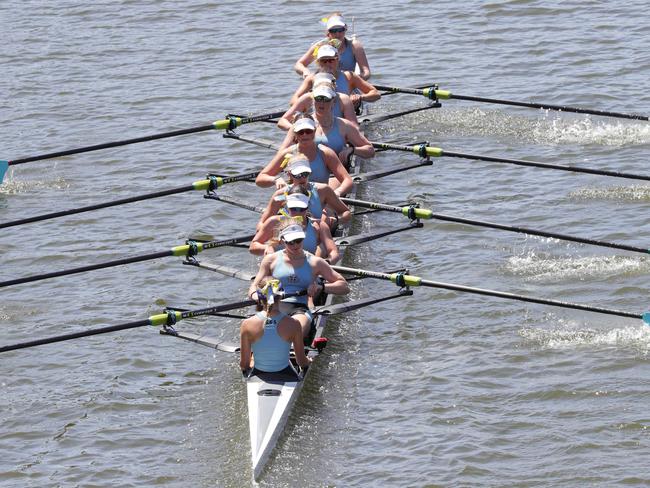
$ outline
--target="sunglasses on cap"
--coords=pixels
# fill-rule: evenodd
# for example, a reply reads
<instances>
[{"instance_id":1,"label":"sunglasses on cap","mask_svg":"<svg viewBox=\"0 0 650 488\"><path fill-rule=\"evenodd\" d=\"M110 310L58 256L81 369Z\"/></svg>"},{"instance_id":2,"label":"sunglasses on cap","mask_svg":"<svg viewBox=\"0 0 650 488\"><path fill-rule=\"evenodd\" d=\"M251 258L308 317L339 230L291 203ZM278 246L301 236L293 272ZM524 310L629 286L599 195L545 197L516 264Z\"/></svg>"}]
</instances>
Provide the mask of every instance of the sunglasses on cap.
<instances>
[{"instance_id":1,"label":"sunglasses on cap","mask_svg":"<svg viewBox=\"0 0 650 488\"><path fill-rule=\"evenodd\" d=\"M312 129L302 129L296 132L295 133L299 135L309 134L313 134L314 132L314 130Z\"/></svg>"},{"instance_id":2,"label":"sunglasses on cap","mask_svg":"<svg viewBox=\"0 0 650 488\"><path fill-rule=\"evenodd\" d=\"M330 33L338 33L345 32L346 28L344 27L333 27L335 28L331 28L327 31Z\"/></svg>"},{"instance_id":3,"label":"sunglasses on cap","mask_svg":"<svg viewBox=\"0 0 650 488\"><path fill-rule=\"evenodd\" d=\"M303 238L299 238L291 241L287 241L285 240L284 242L289 245L300 244L305 240Z\"/></svg>"},{"instance_id":4,"label":"sunglasses on cap","mask_svg":"<svg viewBox=\"0 0 650 488\"><path fill-rule=\"evenodd\" d=\"M323 95L321 95L313 97L315 98L313 99L318 102L331 102L332 100L333 99Z\"/></svg>"}]
</instances>

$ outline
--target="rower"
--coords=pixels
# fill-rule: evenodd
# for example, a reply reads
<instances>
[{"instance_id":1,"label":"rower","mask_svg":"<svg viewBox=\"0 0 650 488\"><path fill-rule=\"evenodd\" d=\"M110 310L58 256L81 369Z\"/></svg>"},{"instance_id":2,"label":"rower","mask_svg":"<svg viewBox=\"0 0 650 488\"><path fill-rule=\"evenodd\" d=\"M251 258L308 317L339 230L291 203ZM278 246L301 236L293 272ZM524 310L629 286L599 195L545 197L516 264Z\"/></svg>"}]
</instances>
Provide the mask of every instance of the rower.
<instances>
[{"instance_id":1,"label":"rower","mask_svg":"<svg viewBox=\"0 0 650 488\"><path fill-rule=\"evenodd\" d=\"M308 211L309 191L300 185L293 185L289 190L286 197L286 204L288 211L286 215L278 214L272 216L263 222L250 244L249 250L252 254L261 255L269 254L286 247L281 241L273 236L282 226L288 225L284 221L289 220L291 224L299 225L304 233L303 249L315 255L322 257L329 263L334 264L340 259L340 254L337 246L333 239L329 226L319 218L315 219L311 217Z\"/></svg>"},{"instance_id":2,"label":"rower","mask_svg":"<svg viewBox=\"0 0 650 488\"><path fill-rule=\"evenodd\" d=\"M357 65L359 67L359 76L365 80L369 79L371 74L366 54L361 42L354 36L351 38L346 38L347 26L343 17L340 12L335 12L329 16L326 22L326 39L319 41L311 46L303 56L295 63L294 68L296 72L304 78L310 75L308 66L315 60L316 56L314 52L319 45L330 40L335 40L339 41L339 45L338 50L340 58L340 66L342 70L354 72Z\"/></svg>"},{"instance_id":3,"label":"rower","mask_svg":"<svg viewBox=\"0 0 650 488\"><path fill-rule=\"evenodd\" d=\"M335 153L329 147L317 144L315 140L315 121L310 117L301 113L294 122L292 129L288 134L291 138L288 142L295 143L289 146L284 144L276 153L272 160L260 171L255 181L259 187L269 187L275 184L278 189L285 186L286 182L275 177L281 172L284 161L289 159L293 154L302 153L309 159L311 170L311 180L315 182L330 184L337 195L346 194L353 188L353 182L349 174ZM330 180L330 173L335 177Z\"/></svg>"},{"instance_id":4,"label":"rower","mask_svg":"<svg viewBox=\"0 0 650 488\"><path fill-rule=\"evenodd\" d=\"M373 158L375 151L369 140L360 132L358 128L347 120L334 115L332 108L337 94L331 87L321 84L312 91L315 111L314 116L317 125L316 132L316 142L325 145L336 152L341 162L345 165L349 162L351 156L355 154L365 159Z\"/></svg>"},{"instance_id":5,"label":"rower","mask_svg":"<svg viewBox=\"0 0 650 488\"><path fill-rule=\"evenodd\" d=\"M295 357L299 366L306 369L312 360L305 355L301 325L297 320L280 311L280 297L276 296L279 292L280 282L272 277L265 277L258 283L261 289L256 289L249 295L258 301L258 313L242 321L240 328L240 366L245 377L253 376L259 372L268 373L277 373L298 379L298 374L292 366L290 360L290 350L292 345L295 352ZM251 352L254 360L254 368L251 362Z\"/></svg>"},{"instance_id":6,"label":"rower","mask_svg":"<svg viewBox=\"0 0 650 488\"><path fill-rule=\"evenodd\" d=\"M316 61L320 70L328 72L332 74L336 77L336 90L349 95L356 108L363 101L372 102L380 99L381 95L375 87L355 73L350 71L339 70L339 57L337 49L330 44L324 44L317 47ZM310 74L303 81L292 97L290 103L292 104L296 102L300 96L312 89L314 75ZM360 93L354 93L356 89Z\"/></svg>"},{"instance_id":7,"label":"rower","mask_svg":"<svg viewBox=\"0 0 650 488\"><path fill-rule=\"evenodd\" d=\"M310 182L311 169L306 155L299 153L292 156L285 168L285 173L288 179L289 185L297 184L305 188L309 192L308 211L313 219L320 219L329 225L330 229L339 222L348 222L351 217L351 213L347 205L341 201L339 197L329 185L321 183ZM274 193L264 211L257 226L257 231L265 221L272 216L277 214L284 208L287 213L290 211L286 208L287 193L285 188L280 188Z\"/></svg>"},{"instance_id":8,"label":"rower","mask_svg":"<svg viewBox=\"0 0 650 488\"><path fill-rule=\"evenodd\" d=\"M299 112L312 114L315 110L314 105L314 90L322 84L330 87L335 93L335 98L332 105L332 112L334 116L343 118L350 121L355 127L359 126L357 117L353 103L349 95L335 91L335 78L331 73L325 72L318 72L314 75L313 82L313 90L302 95L297 100L278 121L278 127L285 130L289 130L295 114Z\"/></svg>"},{"instance_id":9,"label":"rower","mask_svg":"<svg viewBox=\"0 0 650 488\"><path fill-rule=\"evenodd\" d=\"M249 296L256 292L258 285L265 276L271 275L280 281L285 292L294 293L307 290L307 296L300 296L292 297L282 300L280 304L280 311L286 313L300 322L304 338L310 334L312 323L312 315L309 309L309 301L321 293L340 295L346 294L350 291L347 281L323 259L305 251L303 247L303 242L306 236L302 226L289 220L282 223L279 230L279 239L286 248L265 256L262 260L259 271L249 289ZM319 275L324 281L320 283L315 282Z\"/></svg>"}]
</instances>

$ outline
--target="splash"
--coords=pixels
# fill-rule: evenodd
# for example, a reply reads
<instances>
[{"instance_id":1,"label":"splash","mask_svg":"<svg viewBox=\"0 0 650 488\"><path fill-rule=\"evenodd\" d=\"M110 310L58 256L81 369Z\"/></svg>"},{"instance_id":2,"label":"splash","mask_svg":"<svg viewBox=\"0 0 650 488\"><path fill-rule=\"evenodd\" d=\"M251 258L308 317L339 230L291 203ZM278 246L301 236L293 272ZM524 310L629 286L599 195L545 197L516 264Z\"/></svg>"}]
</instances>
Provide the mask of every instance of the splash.
<instances>
[{"instance_id":1,"label":"splash","mask_svg":"<svg viewBox=\"0 0 650 488\"><path fill-rule=\"evenodd\" d=\"M505 267L508 272L516 276L520 276L530 282L554 282L565 279L575 279L583 281L587 279L599 279L622 275L643 274L650 272L650 261L644 256L595 256L573 257L545 257L530 250L526 255L509 257Z\"/></svg>"},{"instance_id":2,"label":"splash","mask_svg":"<svg viewBox=\"0 0 650 488\"><path fill-rule=\"evenodd\" d=\"M574 114L561 114L551 111L540 111L543 116L536 118L528 117L497 110L479 108L453 109L443 105L443 108L414 113L396 121L388 121L381 123L381 128L389 132L402 131L415 131L469 137L477 136L484 137L500 137L527 143L550 145L596 145L617 147L635 145L650 144L650 125L632 121L614 121L586 116L577 118ZM399 109L387 103L383 110Z\"/></svg>"},{"instance_id":3,"label":"splash","mask_svg":"<svg viewBox=\"0 0 650 488\"><path fill-rule=\"evenodd\" d=\"M575 321L552 317L552 321L556 324L549 329L526 327L518 331L521 338L530 346L545 349L575 349L581 347L611 347L632 349L646 355L650 354L650 327L643 324L632 326L624 326L607 329L599 329L590 327Z\"/></svg>"},{"instance_id":4,"label":"splash","mask_svg":"<svg viewBox=\"0 0 650 488\"><path fill-rule=\"evenodd\" d=\"M650 201L650 186L646 185L639 185L637 186L621 186L601 188L585 188L573 191L569 193L569 197L578 200L605 200L628 201Z\"/></svg>"},{"instance_id":5,"label":"splash","mask_svg":"<svg viewBox=\"0 0 650 488\"><path fill-rule=\"evenodd\" d=\"M66 190L71 186L63 177L57 177L57 178L45 180L16 180L12 178L6 179L0 186L0 195L11 195L35 192L42 190Z\"/></svg>"}]
</instances>

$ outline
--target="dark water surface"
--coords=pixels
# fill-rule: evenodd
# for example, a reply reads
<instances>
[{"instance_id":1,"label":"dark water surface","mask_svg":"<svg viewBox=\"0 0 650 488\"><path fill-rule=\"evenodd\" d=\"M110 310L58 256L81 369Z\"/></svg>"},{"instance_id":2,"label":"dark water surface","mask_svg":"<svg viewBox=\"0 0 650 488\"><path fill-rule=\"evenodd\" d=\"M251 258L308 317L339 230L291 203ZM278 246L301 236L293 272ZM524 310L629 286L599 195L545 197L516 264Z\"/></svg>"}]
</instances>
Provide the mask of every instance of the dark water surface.
<instances>
[{"instance_id":1,"label":"dark water surface","mask_svg":"<svg viewBox=\"0 0 650 488\"><path fill-rule=\"evenodd\" d=\"M648 415L650 329L639 320L558 309L448 291L421 288L410 298L370 307L331 322L329 350L314 369L261 486L645 486L650 485ZM317 21L337 4L143 1L55 2L0 2L4 44L0 82L1 155L7 159L210 123L230 112L262 113L284 107L298 80L290 66L324 30ZM235 357L167 338L150 327L4 354L0 358L0 486L247 486L251 477L245 397ZM648 13L644 2L401 2L392 6L359 1L345 11L365 45L376 83L406 86L434 82L455 93L650 114ZM346 264L380 271L406 266L421 277L642 313L648 306L649 259L644 255L434 221L423 228L360 246L350 253ZM414 199L438 212L648 247L650 242L650 186L641 181L577 174L442 157L432 167L376 180L359 189L362 197L383 203ZM521 109L451 100L440 109L382 123L368 131L372 139L407 143L425 139L447 150L648 174L649 123ZM189 184L211 171L235 174L259 168L271 158L269 150L224 139L216 131L16 166L0 189L0 222ZM0 281L168 249L193 236L224 238L250 233L255 216L192 192L0 231ZM244 283L183 265L177 257L0 289L1 344L143 319L169 305L198 307L244 298ZM236 319L190 320L181 327L232 340L238 336ZM256 261L241 248L207 251L209 259L253 271ZM357 230L385 229L404 223L398 214L376 214L357 220ZM269 192L239 183L219 191L251 203L265 202ZM396 94L372 106L380 113L425 102L417 97ZM385 152L367 165L369 171L415 160L414 154ZM366 280L354 283L352 297L384 293L394 285ZM243 126L243 134L280 140L281 132L265 123Z\"/></svg>"}]
</instances>

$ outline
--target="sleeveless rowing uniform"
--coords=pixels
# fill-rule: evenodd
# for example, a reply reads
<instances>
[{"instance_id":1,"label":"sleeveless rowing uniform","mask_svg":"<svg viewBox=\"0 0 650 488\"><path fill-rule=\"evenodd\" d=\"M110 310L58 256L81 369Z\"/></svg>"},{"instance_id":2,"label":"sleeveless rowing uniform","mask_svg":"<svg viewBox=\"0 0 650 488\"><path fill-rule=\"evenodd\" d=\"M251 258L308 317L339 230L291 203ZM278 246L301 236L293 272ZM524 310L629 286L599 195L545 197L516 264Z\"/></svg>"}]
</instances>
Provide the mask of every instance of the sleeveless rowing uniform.
<instances>
[{"instance_id":1,"label":"sleeveless rowing uniform","mask_svg":"<svg viewBox=\"0 0 650 488\"><path fill-rule=\"evenodd\" d=\"M337 96L334 101L333 103L332 110L332 116L335 117L339 117L343 118L343 111L340 98Z\"/></svg>"},{"instance_id":2,"label":"sleeveless rowing uniform","mask_svg":"<svg viewBox=\"0 0 650 488\"><path fill-rule=\"evenodd\" d=\"M336 80L336 91L340 93L350 94L350 89L349 82L343 71L339 70Z\"/></svg>"},{"instance_id":3,"label":"sleeveless rowing uniform","mask_svg":"<svg viewBox=\"0 0 650 488\"><path fill-rule=\"evenodd\" d=\"M325 163L323 158L322 151L317 146L317 151L316 158L309 161L312 172L310 175L310 180L316 182L328 184L329 180L330 172Z\"/></svg>"},{"instance_id":4,"label":"sleeveless rowing uniform","mask_svg":"<svg viewBox=\"0 0 650 488\"><path fill-rule=\"evenodd\" d=\"M316 142L319 144L323 144L329 147L337 154L345 147L345 140L341 132L340 127L342 123L339 118L333 118L332 126L329 131L320 135L316 136Z\"/></svg>"},{"instance_id":5,"label":"sleeveless rowing uniform","mask_svg":"<svg viewBox=\"0 0 650 488\"><path fill-rule=\"evenodd\" d=\"M251 345L254 359L254 365L255 369L265 372L276 372L281 371L289 366L289 354L291 344L282 338L277 331L277 326L287 314L281 313L273 318L269 317L263 312L260 312L255 315L264 321L264 329L262 337L256 342Z\"/></svg>"},{"instance_id":6,"label":"sleeveless rowing uniform","mask_svg":"<svg viewBox=\"0 0 650 488\"><path fill-rule=\"evenodd\" d=\"M344 42L345 44L345 48L342 53L339 54L339 66L341 70L354 72L357 62L353 52L352 43L352 39L345 38Z\"/></svg>"},{"instance_id":7,"label":"sleeveless rowing uniform","mask_svg":"<svg viewBox=\"0 0 650 488\"><path fill-rule=\"evenodd\" d=\"M310 195L307 208L312 217L318 220L322 217L323 211L323 207L318 190L313 182L309 182L308 186L310 193ZM281 201L280 199L284 200L285 203L278 213L279 213L285 216L290 216L290 212L286 205L286 195L280 195L282 196L276 197L276 201Z\"/></svg>"},{"instance_id":8,"label":"sleeveless rowing uniform","mask_svg":"<svg viewBox=\"0 0 650 488\"><path fill-rule=\"evenodd\" d=\"M296 269L285 261L284 251L280 250L275 253L279 256L275 259L276 264L272 272L272 276L280 281L282 285L282 289L287 293L296 293L307 289L314 282L312 267L309 261L312 255L306 251L303 264ZM287 303L300 305L307 307L308 302L307 295L291 297L282 300L283 303Z\"/></svg>"}]
</instances>

